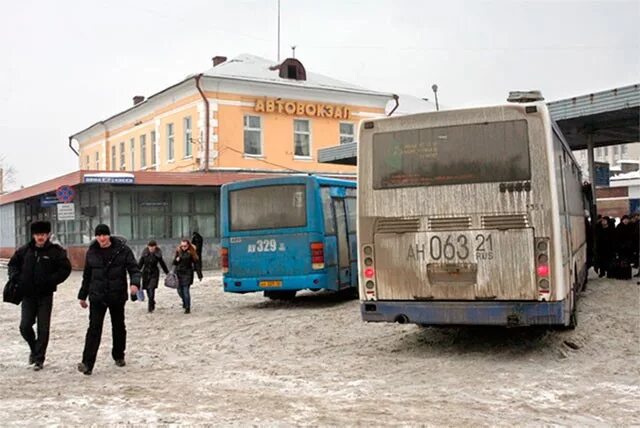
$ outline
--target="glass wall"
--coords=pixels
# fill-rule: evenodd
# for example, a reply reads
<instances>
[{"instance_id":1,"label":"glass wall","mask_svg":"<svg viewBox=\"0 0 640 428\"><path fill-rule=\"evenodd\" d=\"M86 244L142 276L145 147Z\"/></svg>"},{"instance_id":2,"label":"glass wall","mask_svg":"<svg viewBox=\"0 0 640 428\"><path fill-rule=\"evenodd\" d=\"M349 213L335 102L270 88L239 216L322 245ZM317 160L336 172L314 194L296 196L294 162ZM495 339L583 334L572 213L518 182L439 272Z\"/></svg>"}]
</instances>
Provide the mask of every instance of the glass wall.
<instances>
[{"instance_id":1,"label":"glass wall","mask_svg":"<svg viewBox=\"0 0 640 428\"><path fill-rule=\"evenodd\" d=\"M196 228L202 236L213 238L218 236L219 189L212 188L204 189L178 188L169 190L155 188L151 189L133 189L129 191L118 190L114 195L114 217L115 222L114 233L125 237L130 240L167 239L177 239L190 236Z\"/></svg>"}]
</instances>

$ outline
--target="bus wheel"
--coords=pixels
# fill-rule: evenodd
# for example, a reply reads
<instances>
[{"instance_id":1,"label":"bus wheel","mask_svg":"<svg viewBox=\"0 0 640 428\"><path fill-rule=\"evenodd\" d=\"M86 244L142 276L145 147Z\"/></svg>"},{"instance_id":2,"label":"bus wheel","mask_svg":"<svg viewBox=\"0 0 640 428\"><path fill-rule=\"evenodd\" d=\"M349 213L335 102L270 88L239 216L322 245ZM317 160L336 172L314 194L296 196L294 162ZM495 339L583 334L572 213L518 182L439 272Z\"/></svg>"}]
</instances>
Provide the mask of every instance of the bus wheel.
<instances>
[{"instance_id":1,"label":"bus wheel","mask_svg":"<svg viewBox=\"0 0 640 428\"><path fill-rule=\"evenodd\" d=\"M296 294L296 290L284 290L280 291L264 291L264 296L272 300L292 300L294 299Z\"/></svg>"},{"instance_id":2,"label":"bus wheel","mask_svg":"<svg viewBox=\"0 0 640 428\"><path fill-rule=\"evenodd\" d=\"M356 287L350 287L342 289L338 292L341 297L348 300L355 299L359 298L358 288Z\"/></svg>"}]
</instances>

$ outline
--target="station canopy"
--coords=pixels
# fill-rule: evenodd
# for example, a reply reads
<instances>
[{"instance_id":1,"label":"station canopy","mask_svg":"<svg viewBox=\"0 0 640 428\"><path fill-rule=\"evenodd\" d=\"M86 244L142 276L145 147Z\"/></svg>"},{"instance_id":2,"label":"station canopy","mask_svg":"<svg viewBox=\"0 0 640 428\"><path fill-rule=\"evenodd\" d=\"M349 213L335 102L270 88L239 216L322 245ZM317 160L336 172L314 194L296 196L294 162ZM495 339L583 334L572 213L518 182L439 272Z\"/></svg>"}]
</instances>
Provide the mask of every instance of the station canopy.
<instances>
[{"instance_id":1,"label":"station canopy","mask_svg":"<svg viewBox=\"0 0 640 428\"><path fill-rule=\"evenodd\" d=\"M589 134L594 148L615 145L640 142L640 83L589 94L551 102L547 103L552 117L560 127L572 150L587 149ZM318 150L318 158L320 162L353 165L357 165L357 142Z\"/></svg>"}]
</instances>

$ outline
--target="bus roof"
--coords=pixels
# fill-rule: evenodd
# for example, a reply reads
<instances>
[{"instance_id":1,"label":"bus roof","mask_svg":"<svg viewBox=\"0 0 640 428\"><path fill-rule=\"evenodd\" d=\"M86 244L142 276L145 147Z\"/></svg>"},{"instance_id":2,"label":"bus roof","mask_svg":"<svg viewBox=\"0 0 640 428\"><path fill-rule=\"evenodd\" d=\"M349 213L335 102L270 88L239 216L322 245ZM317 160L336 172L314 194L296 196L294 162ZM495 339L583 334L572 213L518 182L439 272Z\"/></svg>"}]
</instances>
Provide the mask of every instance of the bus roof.
<instances>
[{"instance_id":1,"label":"bus roof","mask_svg":"<svg viewBox=\"0 0 640 428\"><path fill-rule=\"evenodd\" d=\"M223 190L231 191L246 188L265 186L280 185L296 183L303 183L311 181L316 181L319 185L330 186L335 186L356 188L356 181L354 180L339 179L317 175L303 174L297 174L293 175L281 176L276 177L247 180L226 184L222 186Z\"/></svg>"}]
</instances>

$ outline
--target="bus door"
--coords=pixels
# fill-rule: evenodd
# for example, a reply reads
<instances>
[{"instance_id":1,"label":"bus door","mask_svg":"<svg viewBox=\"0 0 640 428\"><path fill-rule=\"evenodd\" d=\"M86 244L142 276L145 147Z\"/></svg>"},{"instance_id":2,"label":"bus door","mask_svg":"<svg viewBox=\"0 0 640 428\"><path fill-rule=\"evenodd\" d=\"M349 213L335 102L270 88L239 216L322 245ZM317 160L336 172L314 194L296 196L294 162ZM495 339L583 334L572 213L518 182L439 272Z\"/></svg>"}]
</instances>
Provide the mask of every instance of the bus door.
<instances>
[{"instance_id":1,"label":"bus door","mask_svg":"<svg viewBox=\"0 0 640 428\"><path fill-rule=\"evenodd\" d=\"M347 218L345 208L345 202L343 198L332 197L332 201L334 216L336 227L336 233L338 257L338 277L340 288L343 288L351 285L350 251L348 235Z\"/></svg>"}]
</instances>

